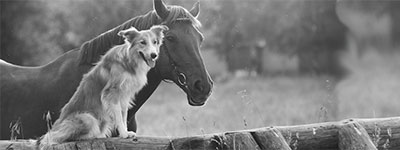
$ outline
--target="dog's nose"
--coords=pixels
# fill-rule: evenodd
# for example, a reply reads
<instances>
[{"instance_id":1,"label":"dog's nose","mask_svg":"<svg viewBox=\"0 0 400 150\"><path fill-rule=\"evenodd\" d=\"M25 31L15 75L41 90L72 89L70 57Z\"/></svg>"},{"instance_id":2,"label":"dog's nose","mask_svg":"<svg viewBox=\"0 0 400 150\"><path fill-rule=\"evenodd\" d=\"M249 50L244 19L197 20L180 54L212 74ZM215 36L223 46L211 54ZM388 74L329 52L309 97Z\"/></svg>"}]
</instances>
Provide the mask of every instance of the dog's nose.
<instances>
[{"instance_id":1,"label":"dog's nose","mask_svg":"<svg viewBox=\"0 0 400 150\"><path fill-rule=\"evenodd\" d=\"M152 59L156 59L157 58L157 54L155 53L151 53L150 56Z\"/></svg>"}]
</instances>

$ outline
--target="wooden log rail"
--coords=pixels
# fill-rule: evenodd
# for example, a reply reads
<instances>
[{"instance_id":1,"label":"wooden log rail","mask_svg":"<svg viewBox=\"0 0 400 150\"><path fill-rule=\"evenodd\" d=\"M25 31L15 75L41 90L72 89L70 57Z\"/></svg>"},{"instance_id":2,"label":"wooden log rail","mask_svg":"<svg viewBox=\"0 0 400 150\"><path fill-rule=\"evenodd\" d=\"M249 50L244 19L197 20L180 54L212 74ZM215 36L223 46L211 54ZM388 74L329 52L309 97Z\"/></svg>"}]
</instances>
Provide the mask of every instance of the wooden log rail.
<instances>
[{"instance_id":1,"label":"wooden log rail","mask_svg":"<svg viewBox=\"0 0 400 150\"><path fill-rule=\"evenodd\" d=\"M65 143L45 148L51 150L78 150L85 149L103 150L144 149L167 150L192 149L201 149L205 150L214 149L240 149L291 150L310 150L314 149L319 150L331 150L335 149L346 150L355 150L359 149L368 150L400 150L400 117L394 117L390 118L364 119L349 119L337 122L331 122L292 126L284 126L270 127L213 134L174 138L162 137L139 137L132 139L121 139L117 138L97 139L91 140ZM17 141L0 141L0 149L37 149L35 141L19 140Z\"/></svg>"}]
</instances>

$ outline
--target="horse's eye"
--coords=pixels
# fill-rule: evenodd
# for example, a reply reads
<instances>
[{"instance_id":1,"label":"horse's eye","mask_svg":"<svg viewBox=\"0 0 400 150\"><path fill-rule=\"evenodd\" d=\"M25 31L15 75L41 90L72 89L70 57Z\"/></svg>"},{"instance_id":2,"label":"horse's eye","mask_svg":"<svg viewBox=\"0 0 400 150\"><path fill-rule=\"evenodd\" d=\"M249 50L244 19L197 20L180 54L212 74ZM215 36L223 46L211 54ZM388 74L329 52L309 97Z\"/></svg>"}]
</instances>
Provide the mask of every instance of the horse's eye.
<instances>
[{"instance_id":1,"label":"horse's eye","mask_svg":"<svg viewBox=\"0 0 400 150\"><path fill-rule=\"evenodd\" d=\"M167 36L166 39L169 41L175 41L175 37L171 36Z\"/></svg>"},{"instance_id":2,"label":"horse's eye","mask_svg":"<svg viewBox=\"0 0 400 150\"><path fill-rule=\"evenodd\" d=\"M140 44L145 45L147 44L146 41L142 40L141 42L140 40Z\"/></svg>"}]
</instances>

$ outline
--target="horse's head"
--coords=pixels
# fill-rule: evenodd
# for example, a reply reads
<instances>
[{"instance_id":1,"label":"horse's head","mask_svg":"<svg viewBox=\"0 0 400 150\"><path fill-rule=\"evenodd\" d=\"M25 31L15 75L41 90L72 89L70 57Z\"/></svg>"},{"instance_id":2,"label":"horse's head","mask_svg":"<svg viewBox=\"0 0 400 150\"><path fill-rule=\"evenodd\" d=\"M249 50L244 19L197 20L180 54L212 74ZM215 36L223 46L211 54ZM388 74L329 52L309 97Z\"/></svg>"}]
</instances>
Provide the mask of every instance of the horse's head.
<instances>
[{"instance_id":1,"label":"horse's head","mask_svg":"<svg viewBox=\"0 0 400 150\"><path fill-rule=\"evenodd\" d=\"M213 83L204 65L200 52L200 46L203 40L203 37L201 33L198 29L200 27L200 23L197 19L199 12L199 3L196 3L190 11L178 6L167 6L160 0L154 0L154 7L157 15L163 20L164 24L168 26L169 30L165 32L164 42L161 48L161 54L158 63L156 67L161 74L161 76L165 79L171 80L177 84L180 88L186 92L189 104L193 106L199 106L203 105L210 95L213 87Z\"/></svg>"}]
</instances>

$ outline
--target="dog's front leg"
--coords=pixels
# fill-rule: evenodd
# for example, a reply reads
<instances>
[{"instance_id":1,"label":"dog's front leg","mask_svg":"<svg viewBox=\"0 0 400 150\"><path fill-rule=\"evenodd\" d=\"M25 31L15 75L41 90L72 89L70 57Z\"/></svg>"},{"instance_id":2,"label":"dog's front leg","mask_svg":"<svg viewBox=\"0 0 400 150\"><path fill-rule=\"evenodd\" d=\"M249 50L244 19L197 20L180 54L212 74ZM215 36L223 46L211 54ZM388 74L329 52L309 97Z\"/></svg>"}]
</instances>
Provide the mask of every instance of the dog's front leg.
<instances>
[{"instance_id":1,"label":"dog's front leg","mask_svg":"<svg viewBox=\"0 0 400 150\"><path fill-rule=\"evenodd\" d=\"M126 118L127 120L126 116L127 110L122 110L121 107L116 107L120 109L119 110L115 111L117 113L115 117L116 125L117 129L119 133L119 137L126 138L133 137L137 134L136 133L132 131L128 131L127 129ZM126 113L125 114L125 115L122 114Z\"/></svg>"},{"instance_id":2,"label":"dog's front leg","mask_svg":"<svg viewBox=\"0 0 400 150\"><path fill-rule=\"evenodd\" d=\"M127 127L127 117L128 107L127 107L123 105L121 105L121 109L123 109L121 111L124 125Z\"/></svg>"}]
</instances>

